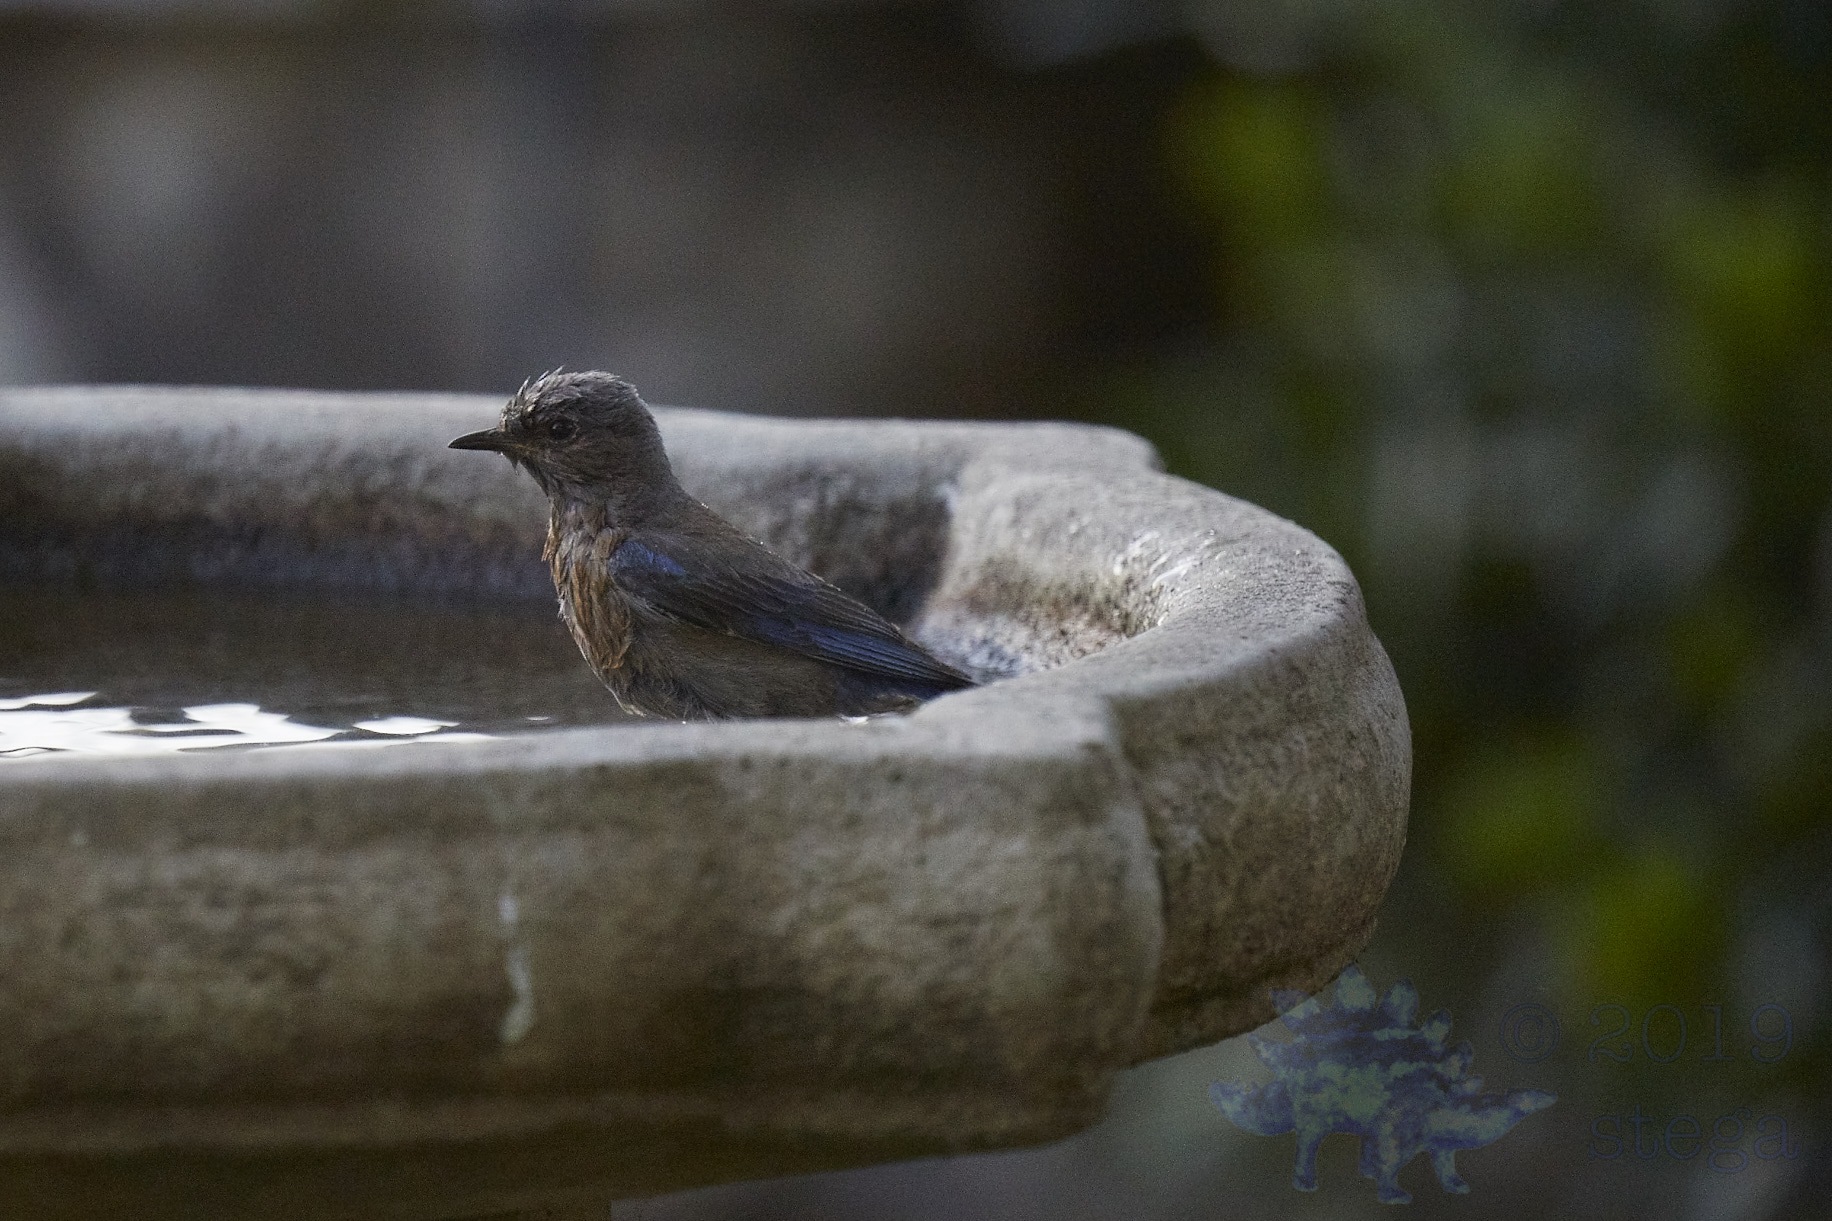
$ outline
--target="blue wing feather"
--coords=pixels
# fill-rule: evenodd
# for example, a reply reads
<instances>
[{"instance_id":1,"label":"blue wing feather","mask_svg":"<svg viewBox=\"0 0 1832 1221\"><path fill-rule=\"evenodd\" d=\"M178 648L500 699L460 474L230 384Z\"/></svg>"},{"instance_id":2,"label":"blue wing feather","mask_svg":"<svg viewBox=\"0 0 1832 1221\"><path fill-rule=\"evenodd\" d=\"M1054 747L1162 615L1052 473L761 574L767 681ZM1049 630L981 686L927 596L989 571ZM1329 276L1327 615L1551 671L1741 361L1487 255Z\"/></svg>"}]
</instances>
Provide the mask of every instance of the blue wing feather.
<instances>
[{"instance_id":1,"label":"blue wing feather","mask_svg":"<svg viewBox=\"0 0 1832 1221\"><path fill-rule=\"evenodd\" d=\"M613 569L622 568L643 570L658 576L683 578L688 575L686 569L664 554L634 539L625 541L612 556Z\"/></svg>"},{"instance_id":2,"label":"blue wing feather","mask_svg":"<svg viewBox=\"0 0 1832 1221\"><path fill-rule=\"evenodd\" d=\"M914 683L930 694L972 685L972 680L934 658L903 636L894 625L835 587L781 559L733 530L728 536L698 537L683 534L627 539L610 557L611 576L619 588L668 616L710 630L759 641L847 669Z\"/></svg>"}]
</instances>

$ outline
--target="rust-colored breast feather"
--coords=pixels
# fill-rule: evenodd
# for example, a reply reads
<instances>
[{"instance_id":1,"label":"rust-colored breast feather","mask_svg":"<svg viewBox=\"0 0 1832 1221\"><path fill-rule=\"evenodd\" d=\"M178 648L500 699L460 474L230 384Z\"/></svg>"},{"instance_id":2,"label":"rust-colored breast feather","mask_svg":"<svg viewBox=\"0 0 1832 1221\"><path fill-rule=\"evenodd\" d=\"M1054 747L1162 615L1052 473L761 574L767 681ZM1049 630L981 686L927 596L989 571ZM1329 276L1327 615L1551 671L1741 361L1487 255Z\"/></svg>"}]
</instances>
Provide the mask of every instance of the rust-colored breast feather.
<instances>
[{"instance_id":1,"label":"rust-colored breast feather","mask_svg":"<svg viewBox=\"0 0 1832 1221\"><path fill-rule=\"evenodd\" d=\"M610 579L610 556L625 539L625 533L608 527L586 533L566 531L551 525L544 551L560 601L561 616L586 660L614 692L628 685L628 674L621 673L632 642L633 620L631 605Z\"/></svg>"}]
</instances>

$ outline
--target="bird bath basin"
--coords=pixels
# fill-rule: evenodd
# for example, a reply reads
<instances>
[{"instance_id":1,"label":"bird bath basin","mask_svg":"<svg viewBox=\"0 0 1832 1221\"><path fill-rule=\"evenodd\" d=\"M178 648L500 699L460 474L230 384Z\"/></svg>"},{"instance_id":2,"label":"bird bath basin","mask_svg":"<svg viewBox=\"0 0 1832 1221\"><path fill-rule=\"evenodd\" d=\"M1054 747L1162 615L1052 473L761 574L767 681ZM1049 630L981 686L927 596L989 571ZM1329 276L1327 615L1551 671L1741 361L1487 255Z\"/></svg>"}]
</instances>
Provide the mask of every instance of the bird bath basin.
<instances>
[{"instance_id":1,"label":"bird bath basin","mask_svg":"<svg viewBox=\"0 0 1832 1221\"><path fill-rule=\"evenodd\" d=\"M545 511L532 484L443 443L494 418L492 398L72 387L0 394L0 728L0 844L0 1215L456 1217L595 1202L716 1181L1048 1140L1095 1122L1117 1070L1267 1021L1270 987L1316 988L1364 945L1404 840L1410 746L1399 690L1340 557L1305 531L1252 506L1164 475L1137 437L1076 426L777 421L689 411L657 412L684 484L729 519L898 620L941 655L993 681L897 718L680 724L625 720L570 650L537 555Z\"/></svg>"}]
</instances>

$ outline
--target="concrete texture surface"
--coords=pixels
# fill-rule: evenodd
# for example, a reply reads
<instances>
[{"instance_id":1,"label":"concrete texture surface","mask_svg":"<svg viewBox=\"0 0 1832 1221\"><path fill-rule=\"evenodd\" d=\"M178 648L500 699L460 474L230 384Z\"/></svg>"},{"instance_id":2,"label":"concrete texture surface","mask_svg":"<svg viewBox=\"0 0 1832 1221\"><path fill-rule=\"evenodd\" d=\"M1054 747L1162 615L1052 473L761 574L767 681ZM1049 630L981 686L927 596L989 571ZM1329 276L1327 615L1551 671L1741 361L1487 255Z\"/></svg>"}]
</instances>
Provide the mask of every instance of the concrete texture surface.
<instances>
[{"instance_id":1,"label":"concrete texture surface","mask_svg":"<svg viewBox=\"0 0 1832 1221\"><path fill-rule=\"evenodd\" d=\"M688 489L775 547L891 613L944 656L998 681L874 722L619 723L417 751L280 750L113 760L42 757L0 764L0 1212L8 1216L464 1216L574 1205L728 1179L1051 1140L1096 1121L1119 1068L1247 1030L1270 1017L1269 987L1319 987L1364 945L1405 838L1410 750L1401 694L1342 559L1308 532L1241 501L1165 475L1139 438L1081 426L785 421L678 410L657 413ZM537 553L544 509L526 479L442 443L493 418L488 397L60 387L0 391L0 580L125 588L156 582L401 591L553 608Z\"/></svg>"}]
</instances>

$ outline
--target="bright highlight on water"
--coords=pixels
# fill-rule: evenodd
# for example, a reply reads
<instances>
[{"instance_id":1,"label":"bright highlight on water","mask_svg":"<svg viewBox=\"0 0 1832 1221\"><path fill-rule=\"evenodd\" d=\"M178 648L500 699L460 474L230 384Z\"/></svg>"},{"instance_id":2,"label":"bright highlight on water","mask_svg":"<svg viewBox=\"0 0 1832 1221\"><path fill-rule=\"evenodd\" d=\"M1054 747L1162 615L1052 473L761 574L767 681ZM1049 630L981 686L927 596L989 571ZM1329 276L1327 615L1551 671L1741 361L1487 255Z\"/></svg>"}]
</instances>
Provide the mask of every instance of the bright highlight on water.
<instances>
[{"instance_id":1,"label":"bright highlight on water","mask_svg":"<svg viewBox=\"0 0 1832 1221\"><path fill-rule=\"evenodd\" d=\"M460 742L484 740L494 735L471 732L450 732L457 723L407 715L364 720L348 727L308 724L252 703L200 704L173 711L115 706L89 706L97 692L61 692L0 699L0 761L60 754L97 755L154 755L232 747L295 746L309 744L370 747L412 742Z\"/></svg>"},{"instance_id":2,"label":"bright highlight on water","mask_svg":"<svg viewBox=\"0 0 1832 1221\"><path fill-rule=\"evenodd\" d=\"M137 756L252 749L357 749L425 742L446 743L574 726L614 723L624 719L580 661L549 603L430 606L406 600L340 598L282 590L233 593L198 589L84 590L16 585L0 589L0 766L13 760Z\"/></svg>"}]
</instances>

